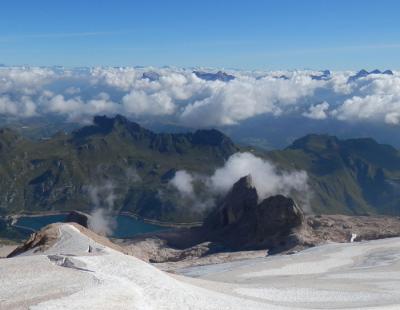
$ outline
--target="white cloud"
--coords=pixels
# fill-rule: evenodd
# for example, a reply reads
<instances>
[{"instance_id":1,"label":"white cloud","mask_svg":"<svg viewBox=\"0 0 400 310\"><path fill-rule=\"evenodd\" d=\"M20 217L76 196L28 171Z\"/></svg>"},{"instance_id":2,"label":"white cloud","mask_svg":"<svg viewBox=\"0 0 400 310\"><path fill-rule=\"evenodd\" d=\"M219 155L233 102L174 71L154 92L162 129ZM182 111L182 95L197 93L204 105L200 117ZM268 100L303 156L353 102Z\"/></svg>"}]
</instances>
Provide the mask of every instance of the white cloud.
<instances>
[{"instance_id":1,"label":"white cloud","mask_svg":"<svg viewBox=\"0 0 400 310\"><path fill-rule=\"evenodd\" d=\"M232 187L234 183L242 177L250 174L259 195L260 199L264 199L272 195L280 194L289 195L294 191L301 192L308 192L307 175L305 171L279 172L275 166L270 162L257 157L250 153L244 152L246 153L236 153L229 158L223 167L217 169L210 179L210 186L217 191L222 192L226 192Z\"/></svg>"},{"instance_id":2,"label":"white cloud","mask_svg":"<svg viewBox=\"0 0 400 310\"><path fill-rule=\"evenodd\" d=\"M17 100L13 100L7 95L0 96L0 114L17 117L31 117L36 115L36 105L29 96L22 96Z\"/></svg>"},{"instance_id":3,"label":"white cloud","mask_svg":"<svg viewBox=\"0 0 400 310\"><path fill-rule=\"evenodd\" d=\"M399 112L391 112L386 114L385 117L385 122L388 124L396 125L400 123L400 109Z\"/></svg>"},{"instance_id":4,"label":"white cloud","mask_svg":"<svg viewBox=\"0 0 400 310\"><path fill-rule=\"evenodd\" d=\"M322 120L327 118L327 112L329 108L329 103L328 103L325 101L321 103L316 105L312 105L310 106L308 111L303 113L303 116L305 116L309 118L314 119Z\"/></svg>"},{"instance_id":5,"label":"white cloud","mask_svg":"<svg viewBox=\"0 0 400 310\"><path fill-rule=\"evenodd\" d=\"M174 177L170 180L170 184L174 186L179 192L182 196L187 197L193 197L194 195L193 183L194 179L193 176L184 170L180 170L176 172Z\"/></svg>"},{"instance_id":6,"label":"white cloud","mask_svg":"<svg viewBox=\"0 0 400 310\"><path fill-rule=\"evenodd\" d=\"M115 228L116 224L115 220L110 214L109 215L105 209L95 209L90 215L88 222L88 225L91 230L101 235L110 236Z\"/></svg>"},{"instance_id":7,"label":"white cloud","mask_svg":"<svg viewBox=\"0 0 400 310\"><path fill-rule=\"evenodd\" d=\"M388 124L397 125L400 121L399 115L400 113L400 77L396 75L395 76L385 75L374 75L366 77L359 84L359 88L357 94L347 99L332 112L333 116L340 120L349 121L358 120L384 122Z\"/></svg>"},{"instance_id":8,"label":"white cloud","mask_svg":"<svg viewBox=\"0 0 400 310\"><path fill-rule=\"evenodd\" d=\"M126 95L122 99L123 107L125 111L129 114L138 115L169 115L173 113L175 109L175 106L170 97L164 92L159 92L151 94L147 94L143 91L139 91L133 90L132 92Z\"/></svg>"},{"instance_id":9,"label":"white cloud","mask_svg":"<svg viewBox=\"0 0 400 310\"><path fill-rule=\"evenodd\" d=\"M0 99L0 112L1 114L10 115L17 115L18 113L18 109L15 103L11 100L9 96L5 95L7 96L1 96Z\"/></svg>"},{"instance_id":10,"label":"white cloud","mask_svg":"<svg viewBox=\"0 0 400 310\"><path fill-rule=\"evenodd\" d=\"M85 101L80 97L74 97L67 99L62 95L43 95L38 99L38 103L45 112L53 113L67 116L70 121L80 121L85 120L86 117L92 117L93 115L106 114L114 114L119 112L121 106L111 101L109 95L105 93L100 93L92 99Z\"/></svg>"},{"instance_id":11,"label":"white cloud","mask_svg":"<svg viewBox=\"0 0 400 310\"><path fill-rule=\"evenodd\" d=\"M231 125L254 116L265 113L269 113L275 115L280 115L285 111L289 111L296 102L302 98L312 95L316 88L320 83L312 80L308 77L304 76L296 76L289 80L278 79L270 77L263 78L258 80L251 77L240 77L229 83L216 82L212 94L204 99L196 101L186 106L181 114L181 118L184 123L200 126Z\"/></svg>"},{"instance_id":12,"label":"white cloud","mask_svg":"<svg viewBox=\"0 0 400 310\"><path fill-rule=\"evenodd\" d=\"M344 101L344 103L331 113L340 120L352 121L353 120L365 120L382 121L391 124L399 124L399 120L398 116L400 112L400 96L392 94L375 94L371 95L368 95L364 97L356 96L353 97Z\"/></svg>"},{"instance_id":13,"label":"white cloud","mask_svg":"<svg viewBox=\"0 0 400 310\"><path fill-rule=\"evenodd\" d=\"M54 72L50 69L46 68L17 67L7 68L0 68L0 94L11 93L17 92L26 95L30 95L34 94L42 87L46 84L52 82L57 78Z\"/></svg>"},{"instance_id":14,"label":"white cloud","mask_svg":"<svg viewBox=\"0 0 400 310\"><path fill-rule=\"evenodd\" d=\"M132 88L138 76L137 71L133 68L93 68L90 73L90 80L93 85L99 84L107 85L121 89L127 91Z\"/></svg>"},{"instance_id":15,"label":"white cloud","mask_svg":"<svg viewBox=\"0 0 400 310\"><path fill-rule=\"evenodd\" d=\"M115 213L114 206L115 201L117 198L115 191L115 185L110 181L106 181L96 185L92 184L84 187L87 192L92 204L92 211L89 218L88 224L89 228L99 234L106 235L111 235L116 226L116 220L113 214Z\"/></svg>"},{"instance_id":16,"label":"white cloud","mask_svg":"<svg viewBox=\"0 0 400 310\"><path fill-rule=\"evenodd\" d=\"M221 195L225 195L239 179L250 174L260 199L260 201L270 196L280 194L296 198L304 210L309 210L309 203L310 191L308 185L308 177L306 171L281 171L272 163L247 152L232 154L223 166L216 169L213 174L209 176L194 174L184 170L177 171L170 183L180 194L185 206L189 206L194 210L201 210L215 205L216 198ZM202 183L204 186L203 192L196 193L193 186L194 182Z\"/></svg>"},{"instance_id":17,"label":"white cloud","mask_svg":"<svg viewBox=\"0 0 400 310\"><path fill-rule=\"evenodd\" d=\"M329 80L314 81L310 76L320 74L312 71L280 71L273 72L251 71L228 71L237 78L227 83L219 81L206 81L199 78L188 69L170 68L100 68L67 70L58 68L6 68L0 69L0 114L21 117L50 114L64 115L69 121L79 121L86 120L96 114L114 114L118 113L135 118L159 118L195 127L234 125L258 115L266 114L282 117L293 114L320 120L332 118L349 122L357 120L380 122L394 125L399 124L400 103L400 77L397 72L393 75L371 75L347 84L348 78L353 72L334 72ZM154 80L142 79L143 72L156 72L158 78Z\"/></svg>"}]
</instances>

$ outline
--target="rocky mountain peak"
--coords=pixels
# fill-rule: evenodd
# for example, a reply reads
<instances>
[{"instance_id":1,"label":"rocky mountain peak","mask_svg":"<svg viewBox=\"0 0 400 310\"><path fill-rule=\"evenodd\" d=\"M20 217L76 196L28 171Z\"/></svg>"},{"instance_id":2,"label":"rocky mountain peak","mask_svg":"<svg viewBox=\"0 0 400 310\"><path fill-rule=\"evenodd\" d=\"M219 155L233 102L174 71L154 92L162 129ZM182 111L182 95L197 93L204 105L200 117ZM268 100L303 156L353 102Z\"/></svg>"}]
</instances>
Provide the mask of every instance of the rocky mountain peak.
<instances>
[{"instance_id":1,"label":"rocky mountain peak","mask_svg":"<svg viewBox=\"0 0 400 310\"><path fill-rule=\"evenodd\" d=\"M320 73L322 74L316 75L311 75L311 79L316 80L327 80L331 77L331 73L330 70L324 70Z\"/></svg>"},{"instance_id":2,"label":"rocky mountain peak","mask_svg":"<svg viewBox=\"0 0 400 310\"><path fill-rule=\"evenodd\" d=\"M116 127L117 126L124 126L138 130L141 128L140 125L134 122L130 121L125 117L121 115L118 114L114 116L116 117L109 117L105 115L101 116L95 116L93 120L94 125L104 130L109 131Z\"/></svg>"},{"instance_id":3,"label":"rocky mountain peak","mask_svg":"<svg viewBox=\"0 0 400 310\"><path fill-rule=\"evenodd\" d=\"M160 74L156 72L152 71L148 71L150 72L144 72L142 75L142 79L147 79L152 82L154 81L158 81L160 78Z\"/></svg>"},{"instance_id":4,"label":"rocky mountain peak","mask_svg":"<svg viewBox=\"0 0 400 310\"><path fill-rule=\"evenodd\" d=\"M368 74L382 74L382 72L378 69L376 69L372 71Z\"/></svg>"},{"instance_id":5,"label":"rocky mountain peak","mask_svg":"<svg viewBox=\"0 0 400 310\"><path fill-rule=\"evenodd\" d=\"M103 128L105 128L109 129L113 127L115 119L114 118L110 118L105 115L101 116L94 116L93 120L93 124L96 126Z\"/></svg>"},{"instance_id":6,"label":"rocky mountain peak","mask_svg":"<svg viewBox=\"0 0 400 310\"><path fill-rule=\"evenodd\" d=\"M233 141L221 132L215 129L206 129L204 130L198 130L194 132L192 140L193 144L201 145L218 146L223 146L234 147Z\"/></svg>"},{"instance_id":7,"label":"rocky mountain peak","mask_svg":"<svg viewBox=\"0 0 400 310\"><path fill-rule=\"evenodd\" d=\"M363 69L354 75L349 77L348 82L353 82L360 78L366 77L371 74L380 74L389 75L393 75L393 72L390 70L386 70L383 72L377 69L374 70L369 72L364 69Z\"/></svg>"},{"instance_id":8,"label":"rocky mountain peak","mask_svg":"<svg viewBox=\"0 0 400 310\"><path fill-rule=\"evenodd\" d=\"M385 70L382 74L391 75L393 75L393 71L388 69L389 70Z\"/></svg>"},{"instance_id":9,"label":"rocky mountain peak","mask_svg":"<svg viewBox=\"0 0 400 310\"><path fill-rule=\"evenodd\" d=\"M200 146L207 146L219 148L227 155L229 155L237 150L237 149L232 140L221 132L215 129L208 129L198 130L193 133L172 134L166 133L157 134L142 127L137 123L129 120L123 116L117 115L114 117L105 116L95 116L93 120L93 125L87 126L73 132L73 138L76 140L81 141L93 135L107 135L112 132L117 131L124 134L125 137L129 136L136 141L146 141L154 148L164 151L173 149L179 144L185 143Z\"/></svg>"},{"instance_id":10,"label":"rocky mountain peak","mask_svg":"<svg viewBox=\"0 0 400 310\"><path fill-rule=\"evenodd\" d=\"M238 180L233 186L217 209L205 220L205 225L216 228L225 227L236 223L241 220L244 214L257 206L258 199L258 195L253 183L251 175L247 175Z\"/></svg>"},{"instance_id":11,"label":"rocky mountain peak","mask_svg":"<svg viewBox=\"0 0 400 310\"><path fill-rule=\"evenodd\" d=\"M251 176L249 175L238 180L233 186L221 203L216 209L206 220L203 227L211 239L226 245L232 248L253 248L269 246L270 247L276 247L282 240L286 241L293 230L303 226L305 216L301 208L291 198L280 195L271 196L258 203L258 195L256 189L253 184Z\"/></svg>"},{"instance_id":12,"label":"rocky mountain peak","mask_svg":"<svg viewBox=\"0 0 400 310\"><path fill-rule=\"evenodd\" d=\"M86 126L81 128L77 130L72 133L73 139L78 140L78 141L94 135L107 135L116 130L125 130L131 133L141 133L147 131L138 124L129 120L123 116L118 114L114 117L109 117L105 115L101 116L95 116L93 119L93 125Z\"/></svg>"},{"instance_id":13,"label":"rocky mountain peak","mask_svg":"<svg viewBox=\"0 0 400 310\"><path fill-rule=\"evenodd\" d=\"M252 189L250 188L255 188L252 176L250 175L252 174L249 174L239 179L233 186L232 191L234 191L243 188Z\"/></svg>"},{"instance_id":14,"label":"rocky mountain peak","mask_svg":"<svg viewBox=\"0 0 400 310\"><path fill-rule=\"evenodd\" d=\"M218 71L217 73L208 72L200 71L193 71L193 73L199 78L208 81L214 81L218 80L221 81L228 82L236 78L235 77L235 76L228 74L222 71Z\"/></svg>"}]
</instances>

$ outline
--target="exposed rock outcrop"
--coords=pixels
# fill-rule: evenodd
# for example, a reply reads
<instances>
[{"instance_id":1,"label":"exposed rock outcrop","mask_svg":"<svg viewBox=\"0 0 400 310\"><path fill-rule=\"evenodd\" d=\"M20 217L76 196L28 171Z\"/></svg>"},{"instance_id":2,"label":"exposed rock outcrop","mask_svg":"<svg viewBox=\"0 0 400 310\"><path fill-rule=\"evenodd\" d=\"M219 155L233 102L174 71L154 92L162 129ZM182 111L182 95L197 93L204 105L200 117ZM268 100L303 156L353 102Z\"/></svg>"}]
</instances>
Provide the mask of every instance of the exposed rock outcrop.
<instances>
[{"instance_id":1,"label":"exposed rock outcrop","mask_svg":"<svg viewBox=\"0 0 400 310\"><path fill-rule=\"evenodd\" d=\"M7 256L8 258L16 256L25 252L29 250L33 250L35 252L40 252L45 250L55 244L55 243L59 237L59 232L57 228L57 224L52 224L47 226L41 230L35 233L31 234L28 240L26 240L24 244L18 247Z\"/></svg>"},{"instance_id":2,"label":"exposed rock outcrop","mask_svg":"<svg viewBox=\"0 0 400 310\"><path fill-rule=\"evenodd\" d=\"M266 236L279 234L284 235L289 234L291 230L296 228L302 225L304 221L304 214L301 208L297 206L293 199L280 195L272 196L264 200L257 206L256 213L256 221L255 223L257 230L259 236L265 235Z\"/></svg>"},{"instance_id":3,"label":"exposed rock outcrop","mask_svg":"<svg viewBox=\"0 0 400 310\"><path fill-rule=\"evenodd\" d=\"M253 184L251 176L249 175L242 178L234 184L232 188L220 205L204 222L204 227L208 229L220 229L236 223L240 221L244 215L246 213L256 208L258 201L258 194Z\"/></svg>"},{"instance_id":4,"label":"exposed rock outcrop","mask_svg":"<svg viewBox=\"0 0 400 310\"><path fill-rule=\"evenodd\" d=\"M296 204L293 199L280 195L272 196L259 202L258 194L252 182L251 176L249 175L242 178L234 184L232 188L220 205L206 220L203 227L204 233L208 239L222 244L233 249L242 249L275 248L279 246L287 246L295 230L301 227L304 221L304 215L302 210Z\"/></svg>"},{"instance_id":5,"label":"exposed rock outcrop","mask_svg":"<svg viewBox=\"0 0 400 310\"><path fill-rule=\"evenodd\" d=\"M190 229L180 229L149 234L123 242L125 246L138 257L138 253L146 253L144 260L155 262L171 262L212 255L216 253L249 250L267 250L269 254L278 253L289 253L329 242L350 242L400 236L400 217L327 215L305 215L302 210L293 199L282 195L275 195L260 201L250 175L239 179L213 212L206 219L202 227Z\"/></svg>"},{"instance_id":6,"label":"exposed rock outcrop","mask_svg":"<svg viewBox=\"0 0 400 310\"><path fill-rule=\"evenodd\" d=\"M50 248L54 247L60 239L60 228L68 226L72 227L88 238L93 240L97 243L117 251L124 253L126 253L126 251L116 244L112 242L107 238L99 235L88 229L76 223L71 223L67 224L63 223L55 223L46 226L39 231L35 233L33 233L25 243L17 248L7 256L8 258L20 255L29 251L32 254L39 253L39 254L44 252ZM85 253L89 253L93 252L93 248L89 247L85 248Z\"/></svg>"}]
</instances>

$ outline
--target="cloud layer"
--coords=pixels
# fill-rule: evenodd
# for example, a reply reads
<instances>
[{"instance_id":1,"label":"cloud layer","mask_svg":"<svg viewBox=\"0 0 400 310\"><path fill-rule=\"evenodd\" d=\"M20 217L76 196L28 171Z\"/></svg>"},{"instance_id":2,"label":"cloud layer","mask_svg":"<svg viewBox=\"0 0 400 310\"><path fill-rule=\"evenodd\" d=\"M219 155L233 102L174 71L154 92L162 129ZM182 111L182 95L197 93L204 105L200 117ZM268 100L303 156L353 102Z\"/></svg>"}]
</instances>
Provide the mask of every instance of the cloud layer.
<instances>
[{"instance_id":1,"label":"cloud layer","mask_svg":"<svg viewBox=\"0 0 400 310\"><path fill-rule=\"evenodd\" d=\"M237 78L229 82L204 80L195 75L192 70L175 68L85 68L67 69L61 68L5 67L0 69L0 116L29 117L41 115L62 115L69 121L80 122L86 121L96 114L122 114L135 119L163 119L186 126L199 127L234 125L258 115L267 114L278 117L293 114L317 120L332 119L351 122L356 121L369 121L395 125L400 124L400 76L396 71L394 75L380 74L372 74L352 80L347 79L355 72L334 72L330 75L317 78L322 73L313 71L263 72L228 71Z\"/></svg>"}]
</instances>

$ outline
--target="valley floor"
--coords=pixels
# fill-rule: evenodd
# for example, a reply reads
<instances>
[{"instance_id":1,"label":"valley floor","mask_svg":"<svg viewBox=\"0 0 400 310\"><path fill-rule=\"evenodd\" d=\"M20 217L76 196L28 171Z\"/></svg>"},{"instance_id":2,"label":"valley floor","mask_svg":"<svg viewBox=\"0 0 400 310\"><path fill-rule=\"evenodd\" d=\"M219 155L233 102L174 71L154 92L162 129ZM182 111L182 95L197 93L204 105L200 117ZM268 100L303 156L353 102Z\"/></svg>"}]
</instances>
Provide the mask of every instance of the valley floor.
<instances>
[{"instance_id":1,"label":"valley floor","mask_svg":"<svg viewBox=\"0 0 400 310\"><path fill-rule=\"evenodd\" d=\"M181 268L175 269L178 274L166 273L149 264L111 248L92 235L86 233L76 225L66 224L57 224L54 229L54 243L39 250L32 249L13 258L0 259L0 309L175 309L367 309L400 309L400 238L394 238L356 243L338 244L329 244L309 249L293 255L283 255L243 260L229 263Z\"/></svg>"}]
</instances>

